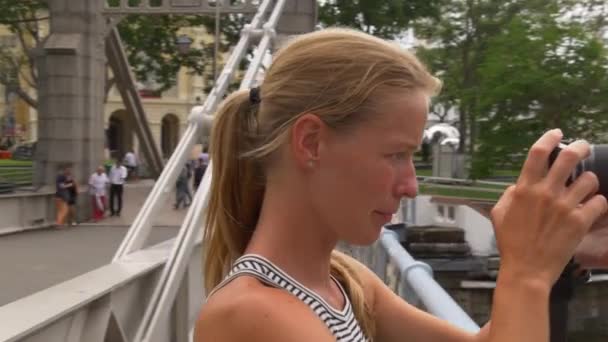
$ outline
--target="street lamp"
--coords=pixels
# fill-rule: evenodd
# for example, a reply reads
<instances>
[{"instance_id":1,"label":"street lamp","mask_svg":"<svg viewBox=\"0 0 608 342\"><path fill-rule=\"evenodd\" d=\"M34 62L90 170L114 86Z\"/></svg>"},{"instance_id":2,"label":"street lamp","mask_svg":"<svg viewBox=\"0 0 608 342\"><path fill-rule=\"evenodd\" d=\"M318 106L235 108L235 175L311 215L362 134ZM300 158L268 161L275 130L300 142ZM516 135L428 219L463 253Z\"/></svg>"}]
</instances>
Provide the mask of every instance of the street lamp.
<instances>
[{"instance_id":1,"label":"street lamp","mask_svg":"<svg viewBox=\"0 0 608 342\"><path fill-rule=\"evenodd\" d=\"M190 47L193 41L189 36L185 35L181 35L176 39L176 43L178 51L181 55L185 55L186 54L190 51Z\"/></svg>"}]
</instances>

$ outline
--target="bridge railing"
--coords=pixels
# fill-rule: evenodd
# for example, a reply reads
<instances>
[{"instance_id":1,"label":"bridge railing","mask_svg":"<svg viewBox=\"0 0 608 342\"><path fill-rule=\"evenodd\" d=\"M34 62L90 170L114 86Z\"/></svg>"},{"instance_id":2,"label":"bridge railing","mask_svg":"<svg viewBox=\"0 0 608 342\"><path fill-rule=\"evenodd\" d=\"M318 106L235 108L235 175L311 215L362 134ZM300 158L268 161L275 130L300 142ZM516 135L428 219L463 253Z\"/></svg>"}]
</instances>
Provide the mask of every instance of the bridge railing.
<instances>
[{"instance_id":1,"label":"bridge railing","mask_svg":"<svg viewBox=\"0 0 608 342\"><path fill-rule=\"evenodd\" d=\"M263 0L251 23L244 28L239 41L203 106L193 108L190 115L189 124L181 140L154 186L110 264L85 274L9 304L0 308L0 342L69 341L135 341L140 342L171 341L182 342L191 341L191 331L203 301L201 241L202 235L203 209L207 203L211 178L211 166L209 166L176 238L154 246L145 248L151 229L151 222L157 215L165 197L172 192L178 174L185 165L190 149L209 125L210 117L223 97L233 76L251 44L257 39L261 40L240 89L246 89L252 86L264 55L275 35L275 28L286 0ZM269 17L265 18L272 7Z\"/></svg>"},{"instance_id":2,"label":"bridge railing","mask_svg":"<svg viewBox=\"0 0 608 342\"><path fill-rule=\"evenodd\" d=\"M202 228L205 217L204 213L209 199L209 192L212 174L212 160L207 167L201 184L194 197L177 237L176 242L154 291L152 298L148 305L144 318L135 340L150 341L165 324L166 319L170 313L172 304L175 300L190 259L193 248L200 246L202 238ZM252 24L245 29L246 34L242 37L227 64L227 69L233 72L245 53L246 48L247 36L251 34L262 35L259 43L245 75L238 90L245 90L254 86L262 61L275 37L275 28L285 5L286 0L277 0L273 9L268 19L260 31L251 31L259 29L261 20L254 18ZM204 115L211 113L193 110L191 118L203 126ZM225 91L229 79L221 76L217 86L220 91ZM264 0L259 13L264 13L271 2ZM210 101L219 102L221 97L213 90Z\"/></svg>"},{"instance_id":3,"label":"bridge railing","mask_svg":"<svg viewBox=\"0 0 608 342\"><path fill-rule=\"evenodd\" d=\"M410 303L416 305L421 303L426 310L433 315L471 332L477 332L480 328L470 317L434 279L432 268L427 264L416 260L401 246L397 232L383 228L380 239L373 245L369 247L344 246L346 252L368 266L372 270L396 293Z\"/></svg>"}]
</instances>

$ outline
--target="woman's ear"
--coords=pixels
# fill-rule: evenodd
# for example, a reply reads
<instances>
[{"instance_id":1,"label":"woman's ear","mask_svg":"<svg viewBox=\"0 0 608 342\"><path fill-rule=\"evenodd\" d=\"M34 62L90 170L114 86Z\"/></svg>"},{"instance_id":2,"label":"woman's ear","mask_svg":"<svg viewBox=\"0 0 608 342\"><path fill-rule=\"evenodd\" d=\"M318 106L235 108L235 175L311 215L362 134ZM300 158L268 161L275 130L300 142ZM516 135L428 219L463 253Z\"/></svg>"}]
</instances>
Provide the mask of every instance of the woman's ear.
<instances>
[{"instance_id":1,"label":"woman's ear","mask_svg":"<svg viewBox=\"0 0 608 342\"><path fill-rule=\"evenodd\" d=\"M294 158L298 166L305 168L309 168L317 162L319 157L319 149L324 129L326 125L316 114L307 113L300 116L293 125L291 133L291 146Z\"/></svg>"}]
</instances>

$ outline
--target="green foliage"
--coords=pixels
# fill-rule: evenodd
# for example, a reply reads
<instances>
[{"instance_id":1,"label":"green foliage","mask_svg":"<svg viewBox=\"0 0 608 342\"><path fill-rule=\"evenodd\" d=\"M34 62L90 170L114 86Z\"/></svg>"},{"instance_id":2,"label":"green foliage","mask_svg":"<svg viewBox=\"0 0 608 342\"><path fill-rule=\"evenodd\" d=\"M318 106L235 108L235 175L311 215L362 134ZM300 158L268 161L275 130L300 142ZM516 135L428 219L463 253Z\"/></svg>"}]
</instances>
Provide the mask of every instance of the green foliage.
<instances>
[{"instance_id":1,"label":"green foliage","mask_svg":"<svg viewBox=\"0 0 608 342\"><path fill-rule=\"evenodd\" d=\"M14 0L0 0L0 24L14 34L10 39L4 39L0 48L0 83L13 91L31 106L36 107L37 101L24 89L28 86L35 86L37 80L37 76L35 68L35 60L32 49L39 45L43 38L40 33L39 24L42 21L48 20L48 17L40 14L39 11L45 9L45 5L42 1L34 0L12 1Z\"/></svg>"},{"instance_id":2,"label":"green foliage","mask_svg":"<svg viewBox=\"0 0 608 342\"><path fill-rule=\"evenodd\" d=\"M117 25L127 52L128 59L137 81L146 84L147 89L159 93L174 86L179 69L185 66L190 72L212 79L211 67L214 47L212 39L202 40L196 36L188 53L182 54L178 53L176 42L182 27L204 27L207 32L214 33L214 18L210 16L140 15L128 15ZM354 27L381 37L390 38L397 37L412 20L422 17L431 17L436 15L436 6L439 0L415 0L411 1L383 0L360 0L354 1L333 0L320 2L319 15L322 24L326 26L335 25ZM6 24L14 32L25 34L38 33L38 21L41 10L46 10L46 2L42 0L0 0L0 23ZM220 53L225 53L238 41L242 26L250 20L250 16L235 14L222 14L221 19L221 30ZM18 58L13 54L4 65L5 74L10 71L19 70L14 64L25 65L31 70L30 85L36 87L35 60L26 58L29 50L39 44L44 37L36 37L32 47L22 43L29 39L20 40L21 48ZM106 0L106 4L110 7L119 5L120 0ZM129 6L137 6L142 0L128 0ZM33 107L37 105L35 99L26 99ZM7 84L7 75L0 82ZM212 82L206 82L209 91ZM27 91L18 95L27 97ZM235 87L236 81L231 87Z\"/></svg>"},{"instance_id":3,"label":"green foliage","mask_svg":"<svg viewBox=\"0 0 608 342\"><path fill-rule=\"evenodd\" d=\"M154 92L162 92L175 85L178 72L181 67L186 67L191 72L199 75L212 76L211 64L213 53L213 41L195 41L187 54L178 53L176 43L181 27L203 27L209 32L214 32L214 18L208 16L140 15L128 15L117 25L126 49L128 59L137 80L143 83L155 85ZM28 69L27 75L21 75L21 80L31 87L36 87L37 83L35 60L31 55L31 50L40 45L44 37L40 36L39 24L43 20L48 20L46 0L0 0L0 23L16 34L17 49L0 48L0 84L7 85L16 78L15 70ZM226 52L231 45L238 39L242 25L246 19L244 15L222 15L220 53ZM26 84L22 84L17 94L35 108L38 102L24 91ZM107 0L108 6L117 6L120 0ZM129 0L129 6L137 5L138 0Z\"/></svg>"},{"instance_id":4,"label":"green foliage","mask_svg":"<svg viewBox=\"0 0 608 342\"><path fill-rule=\"evenodd\" d=\"M471 143L460 148L473 156L471 174L473 178L485 177L502 168L512 169L520 167L528 147L547 129L560 126L568 137L583 138L599 143L608 131L608 61L606 47L598 38L598 21L591 25L588 20L564 20L568 1L552 0L517 0L506 3L497 0L469 1L453 1L443 3L441 20L419 22L417 33L431 44L419 50L419 54L444 81L444 90L438 101L458 110L461 133Z\"/></svg>"},{"instance_id":5,"label":"green foliage","mask_svg":"<svg viewBox=\"0 0 608 342\"><path fill-rule=\"evenodd\" d=\"M8 25L9 29L14 30L21 24L30 21L34 21L38 10L45 9L46 5L43 1L37 0L22 0L18 1L12 0L0 0L0 8L2 9L0 12L0 24Z\"/></svg>"},{"instance_id":6,"label":"green foliage","mask_svg":"<svg viewBox=\"0 0 608 342\"><path fill-rule=\"evenodd\" d=\"M129 15L120 22L118 26L121 38L125 44L129 62L138 81L156 85L156 92L163 92L175 85L179 69L185 67L193 74L204 76L212 80L213 72L211 68L214 52L214 44L213 39L205 39L205 37L189 37L194 40L188 52L184 54L178 52L176 43L182 28L202 27L208 33L213 34L215 30L215 18L207 15L190 15L186 16L174 15ZM226 53L231 46L235 45L240 36L240 31L249 17L241 14L222 14L220 18L220 34L219 53ZM119 0L107 0L108 6L115 6L119 5ZM129 0L129 6L135 6L139 4L141 0ZM151 6L156 5L151 2Z\"/></svg>"},{"instance_id":7,"label":"green foliage","mask_svg":"<svg viewBox=\"0 0 608 342\"><path fill-rule=\"evenodd\" d=\"M129 15L118 24L119 31L127 52L129 63L138 81L155 84L156 91L161 92L171 88L176 83L178 72L181 67L186 67L194 73L200 75L204 73L206 65L212 55L212 50L204 44L200 49L194 43L186 54L179 54L176 43L179 35L179 29L193 21L191 18L186 19L174 16L165 15L159 16Z\"/></svg>"},{"instance_id":8,"label":"green foliage","mask_svg":"<svg viewBox=\"0 0 608 342\"><path fill-rule=\"evenodd\" d=\"M410 0L406 1L400 0L329 0L325 1L320 1L319 10L319 19L323 26L345 26L359 29L359 30L384 38L396 38L405 31L412 20L423 17L433 17L437 16L437 5L440 0Z\"/></svg>"}]
</instances>

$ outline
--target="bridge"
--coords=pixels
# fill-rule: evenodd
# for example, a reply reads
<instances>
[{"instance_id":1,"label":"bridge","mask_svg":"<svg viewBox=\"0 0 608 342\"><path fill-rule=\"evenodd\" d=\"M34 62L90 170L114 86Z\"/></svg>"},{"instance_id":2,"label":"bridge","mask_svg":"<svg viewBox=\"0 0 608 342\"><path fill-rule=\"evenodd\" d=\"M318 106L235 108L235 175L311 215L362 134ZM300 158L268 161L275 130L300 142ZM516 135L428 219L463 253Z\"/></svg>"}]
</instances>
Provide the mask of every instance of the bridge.
<instances>
[{"instance_id":1,"label":"bridge","mask_svg":"<svg viewBox=\"0 0 608 342\"><path fill-rule=\"evenodd\" d=\"M209 195L209 185L213 176L209 167L188 211L175 212L170 205L174 184L196 140L208 132L213 112L227 91L228 85L249 47L255 46L254 55L240 84L240 89L248 89L255 85L264 55L278 46L289 36L314 30L316 23L316 1L305 0L221 1L213 2L223 12L254 14L250 23L243 28L241 37L203 105L192 108L187 127L171 158L164 163L153 141L145 120L145 111L135 87L116 26L117 21L129 13L165 14L213 13L219 9L204 1L191 0L119 2L114 7L97 0L49 0L51 19L51 33L45 45L39 98L45 109L41 112L39 150L34 178L38 193L11 197L14 210L3 209L9 223L0 228L0 233L11 233L0 238L0 266L2 270L0 301L0 342L27 341L116 341L120 342L161 341L191 341L193 326L204 300L201 249L203 214ZM127 186L126 196L128 205L122 218L108 219L99 224L84 224L63 230L40 230L49 211L49 184L53 184L56 166L67 162L75 166L76 174L85 175L99 164L102 141L100 123L102 99L98 92L104 60L99 54L106 56L118 80L119 91L135 125L145 158L156 179ZM386 228L376 244L366 248L343 246L344 250L365 263L399 294L411 302L418 303L431 313L470 331L477 331L479 327L433 278L433 271L429 265L414 259L402 246L397 232ZM418 218L410 209L409 214L395 218L396 222ZM54 123L60 121L73 128L67 132L56 128ZM420 205L461 205L428 201ZM74 20L79 16L90 20Z\"/></svg>"}]
</instances>

